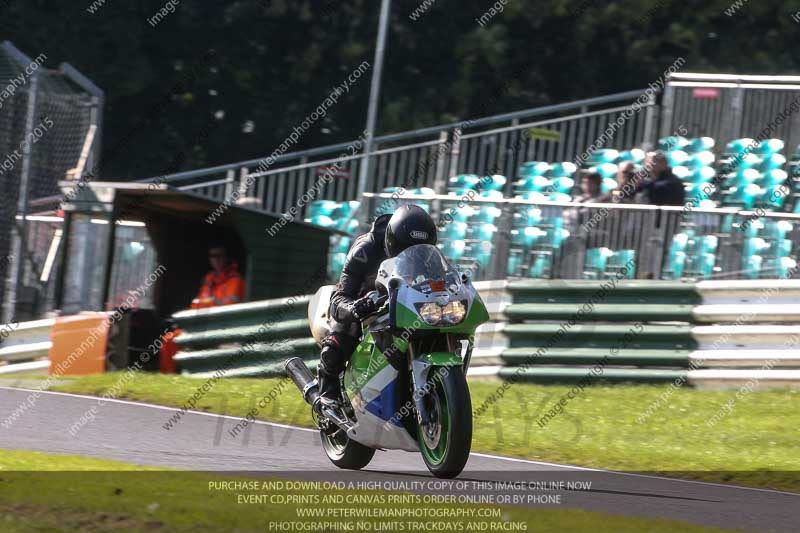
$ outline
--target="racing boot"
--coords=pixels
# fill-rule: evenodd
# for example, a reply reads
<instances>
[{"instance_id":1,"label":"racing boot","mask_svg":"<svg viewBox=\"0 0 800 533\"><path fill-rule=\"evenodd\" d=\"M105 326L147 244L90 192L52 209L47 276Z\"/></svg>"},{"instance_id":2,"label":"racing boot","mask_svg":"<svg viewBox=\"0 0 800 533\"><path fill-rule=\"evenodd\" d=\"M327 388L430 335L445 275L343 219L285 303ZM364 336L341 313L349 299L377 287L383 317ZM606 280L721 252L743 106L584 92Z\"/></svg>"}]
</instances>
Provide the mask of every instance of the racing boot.
<instances>
[{"instance_id":1,"label":"racing boot","mask_svg":"<svg viewBox=\"0 0 800 533\"><path fill-rule=\"evenodd\" d=\"M328 372L323 364L320 364L318 371L318 390L319 394L312 407L321 417L323 408L338 409L341 405L341 387L339 374Z\"/></svg>"}]
</instances>

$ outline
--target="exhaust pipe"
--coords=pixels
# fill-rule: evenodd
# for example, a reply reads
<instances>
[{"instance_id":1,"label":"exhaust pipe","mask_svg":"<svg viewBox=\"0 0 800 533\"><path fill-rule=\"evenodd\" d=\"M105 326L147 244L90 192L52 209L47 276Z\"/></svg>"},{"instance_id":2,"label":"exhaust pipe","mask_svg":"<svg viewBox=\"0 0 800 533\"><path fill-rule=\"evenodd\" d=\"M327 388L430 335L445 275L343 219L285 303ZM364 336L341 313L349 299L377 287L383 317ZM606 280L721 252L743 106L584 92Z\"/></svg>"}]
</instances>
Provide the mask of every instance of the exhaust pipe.
<instances>
[{"instance_id":1,"label":"exhaust pipe","mask_svg":"<svg viewBox=\"0 0 800 533\"><path fill-rule=\"evenodd\" d=\"M304 361L299 357L294 357L286 361L285 366L285 370L294 383L301 392L305 401L312 406L319 395L318 383Z\"/></svg>"}]
</instances>

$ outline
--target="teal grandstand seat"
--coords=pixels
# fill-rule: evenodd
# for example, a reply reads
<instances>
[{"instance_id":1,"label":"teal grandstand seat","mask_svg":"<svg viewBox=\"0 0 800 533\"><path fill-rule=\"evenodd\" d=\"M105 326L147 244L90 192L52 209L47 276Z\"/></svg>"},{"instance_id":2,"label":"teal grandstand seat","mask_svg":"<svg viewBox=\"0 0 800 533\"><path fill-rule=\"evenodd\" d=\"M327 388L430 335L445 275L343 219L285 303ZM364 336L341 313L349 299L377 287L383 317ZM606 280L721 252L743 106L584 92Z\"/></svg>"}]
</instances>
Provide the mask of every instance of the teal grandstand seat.
<instances>
[{"instance_id":1,"label":"teal grandstand seat","mask_svg":"<svg viewBox=\"0 0 800 533\"><path fill-rule=\"evenodd\" d=\"M607 261L604 277L609 278L616 277L616 275L626 269L624 272L624 279L633 279L635 276L635 266L634 262L635 258L635 250L631 249L615 250Z\"/></svg>"},{"instance_id":2,"label":"teal grandstand seat","mask_svg":"<svg viewBox=\"0 0 800 533\"><path fill-rule=\"evenodd\" d=\"M482 180L482 188L488 190L498 191L502 191L504 187L507 182L507 177L500 175L493 175L491 176L484 176Z\"/></svg>"},{"instance_id":3,"label":"teal grandstand seat","mask_svg":"<svg viewBox=\"0 0 800 533\"><path fill-rule=\"evenodd\" d=\"M763 185L778 185L782 184L786 181L788 177L788 173L781 169L777 168L765 172L762 177L759 183Z\"/></svg>"},{"instance_id":4,"label":"teal grandstand seat","mask_svg":"<svg viewBox=\"0 0 800 533\"><path fill-rule=\"evenodd\" d=\"M598 149L591 153L586 163L588 165L596 165L604 163L612 163L616 161L620 156L620 152L614 149Z\"/></svg>"},{"instance_id":5,"label":"teal grandstand seat","mask_svg":"<svg viewBox=\"0 0 800 533\"><path fill-rule=\"evenodd\" d=\"M349 250L351 243L351 239L347 237L342 237L335 245L332 249L333 253L344 253L346 254Z\"/></svg>"},{"instance_id":6,"label":"teal grandstand seat","mask_svg":"<svg viewBox=\"0 0 800 533\"><path fill-rule=\"evenodd\" d=\"M742 138L728 142L724 150L724 155L729 156L734 156L739 154L745 151L748 147L752 145L754 141L750 138Z\"/></svg>"},{"instance_id":7,"label":"teal grandstand seat","mask_svg":"<svg viewBox=\"0 0 800 533\"><path fill-rule=\"evenodd\" d=\"M512 219L512 226L516 228L521 228L534 226L540 223L542 217L541 214L541 209L536 207L526 207L521 209L517 209L514 213Z\"/></svg>"},{"instance_id":8,"label":"teal grandstand seat","mask_svg":"<svg viewBox=\"0 0 800 533\"><path fill-rule=\"evenodd\" d=\"M746 238L743 245L743 257L745 260L749 257L761 254L769 249L769 245L764 238L756 237L752 237L750 238Z\"/></svg>"},{"instance_id":9,"label":"teal grandstand seat","mask_svg":"<svg viewBox=\"0 0 800 533\"><path fill-rule=\"evenodd\" d=\"M689 182L694 183L708 183L716 176L716 172L714 168L709 166L693 169L684 179Z\"/></svg>"},{"instance_id":10,"label":"teal grandstand seat","mask_svg":"<svg viewBox=\"0 0 800 533\"><path fill-rule=\"evenodd\" d=\"M470 206L457 207L457 201L448 202L442 202L442 212L439 216L441 221L445 223L450 223L451 221L458 222L465 222L477 212L477 210Z\"/></svg>"},{"instance_id":11,"label":"teal grandstand seat","mask_svg":"<svg viewBox=\"0 0 800 533\"><path fill-rule=\"evenodd\" d=\"M463 252L458 259L451 260L457 262L460 270L468 270L472 273L470 277L473 279L481 279L483 275L490 263L492 258L492 245L489 243L475 243L471 244L467 243L464 247Z\"/></svg>"},{"instance_id":12,"label":"teal grandstand seat","mask_svg":"<svg viewBox=\"0 0 800 533\"><path fill-rule=\"evenodd\" d=\"M335 221L335 225L336 229L352 234L356 232L359 226L359 223L357 219L352 219L342 218Z\"/></svg>"},{"instance_id":13,"label":"teal grandstand seat","mask_svg":"<svg viewBox=\"0 0 800 533\"><path fill-rule=\"evenodd\" d=\"M554 192L559 193L567 194L571 191L575 184L574 180L570 177L562 176L554 179L552 185Z\"/></svg>"},{"instance_id":14,"label":"teal grandstand seat","mask_svg":"<svg viewBox=\"0 0 800 533\"><path fill-rule=\"evenodd\" d=\"M762 141L753 151L754 153L765 156L769 155L774 154L783 150L785 144L783 140L777 139L768 139L770 140Z\"/></svg>"},{"instance_id":15,"label":"teal grandstand seat","mask_svg":"<svg viewBox=\"0 0 800 533\"><path fill-rule=\"evenodd\" d=\"M466 248L466 242L463 240L452 240L450 241L440 243L439 246L445 256L453 262L460 261Z\"/></svg>"},{"instance_id":16,"label":"teal grandstand seat","mask_svg":"<svg viewBox=\"0 0 800 533\"><path fill-rule=\"evenodd\" d=\"M439 232L439 237L443 240L460 240L464 239L467 233L468 225L464 222L453 221L445 225Z\"/></svg>"},{"instance_id":17,"label":"teal grandstand seat","mask_svg":"<svg viewBox=\"0 0 800 533\"><path fill-rule=\"evenodd\" d=\"M706 279L711 278L716 261L716 256L712 253L705 253L691 257L687 256L683 271L683 277L687 277L699 279Z\"/></svg>"},{"instance_id":18,"label":"teal grandstand seat","mask_svg":"<svg viewBox=\"0 0 800 533\"><path fill-rule=\"evenodd\" d=\"M792 248L792 241L788 239L782 239L778 240L775 240L769 243L769 247L766 251L766 253L762 255L778 259L783 257L787 257L791 254Z\"/></svg>"},{"instance_id":19,"label":"teal grandstand seat","mask_svg":"<svg viewBox=\"0 0 800 533\"><path fill-rule=\"evenodd\" d=\"M755 184L752 183L744 186L732 187L730 190L723 194L723 205L730 206L735 206L742 207L746 209L751 209L755 202L755 200L763 195L764 190Z\"/></svg>"},{"instance_id":20,"label":"teal grandstand seat","mask_svg":"<svg viewBox=\"0 0 800 533\"><path fill-rule=\"evenodd\" d=\"M501 200L504 198L502 192L497 190L482 190L479 194L480 198L485 198ZM486 205L485 203L481 205Z\"/></svg>"},{"instance_id":21,"label":"teal grandstand seat","mask_svg":"<svg viewBox=\"0 0 800 533\"><path fill-rule=\"evenodd\" d=\"M547 176L552 178L567 177L571 177L577 171L577 167L574 163L570 162L559 162L552 165L550 170L548 171Z\"/></svg>"},{"instance_id":22,"label":"teal grandstand seat","mask_svg":"<svg viewBox=\"0 0 800 533\"><path fill-rule=\"evenodd\" d=\"M459 192L469 189L474 189L477 185L480 179L477 175L467 174L462 174L451 177L448 181L448 190Z\"/></svg>"},{"instance_id":23,"label":"teal grandstand seat","mask_svg":"<svg viewBox=\"0 0 800 533\"><path fill-rule=\"evenodd\" d=\"M689 144L683 147L683 148L687 153L694 154L713 150L716 143L714 139L710 137L697 137L689 140Z\"/></svg>"},{"instance_id":24,"label":"teal grandstand seat","mask_svg":"<svg viewBox=\"0 0 800 533\"><path fill-rule=\"evenodd\" d=\"M537 176L541 176L546 174L550 170L551 166L549 163L543 162L533 161L529 161L531 162L526 162L521 165L519 171L519 177Z\"/></svg>"},{"instance_id":25,"label":"teal grandstand seat","mask_svg":"<svg viewBox=\"0 0 800 533\"><path fill-rule=\"evenodd\" d=\"M329 217L339 208L339 203L334 201L326 200L317 200L310 203L306 212L306 219L310 219L321 215Z\"/></svg>"},{"instance_id":26,"label":"teal grandstand seat","mask_svg":"<svg viewBox=\"0 0 800 533\"><path fill-rule=\"evenodd\" d=\"M760 236L769 240L782 240L786 238L787 233L791 232L793 225L792 221L782 220L778 221L772 220L767 220L757 225L758 231L757 235L747 235L750 236Z\"/></svg>"},{"instance_id":27,"label":"teal grandstand seat","mask_svg":"<svg viewBox=\"0 0 800 533\"><path fill-rule=\"evenodd\" d=\"M493 224L498 217L503 213L499 208L493 206L489 206L482 204L477 206L473 215L469 219L469 224L482 223L488 223Z\"/></svg>"},{"instance_id":28,"label":"teal grandstand seat","mask_svg":"<svg viewBox=\"0 0 800 533\"><path fill-rule=\"evenodd\" d=\"M537 245L540 239L546 236L546 230L535 227L525 227L527 228L511 229L511 241L512 245L525 248L526 249L530 249Z\"/></svg>"},{"instance_id":29,"label":"teal grandstand seat","mask_svg":"<svg viewBox=\"0 0 800 533\"><path fill-rule=\"evenodd\" d=\"M753 168L740 167L726 178L726 183L730 186L742 186L754 183L761 179L762 174Z\"/></svg>"},{"instance_id":30,"label":"teal grandstand seat","mask_svg":"<svg viewBox=\"0 0 800 533\"><path fill-rule=\"evenodd\" d=\"M542 192L538 191L529 191L515 194L515 198L533 201L534 202L541 202L549 200L549 196Z\"/></svg>"},{"instance_id":31,"label":"teal grandstand seat","mask_svg":"<svg viewBox=\"0 0 800 533\"><path fill-rule=\"evenodd\" d=\"M765 157L753 167L761 172L765 173L775 169L781 169L786 162L786 157L778 153L774 153L763 156Z\"/></svg>"},{"instance_id":32,"label":"teal grandstand seat","mask_svg":"<svg viewBox=\"0 0 800 533\"><path fill-rule=\"evenodd\" d=\"M687 230L687 232L682 233L678 233L674 235L670 248L670 254L678 252L683 252L685 251L691 234L693 237L693 230Z\"/></svg>"},{"instance_id":33,"label":"teal grandstand seat","mask_svg":"<svg viewBox=\"0 0 800 533\"><path fill-rule=\"evenodd\" d=\"M562 192L554 192L553 194L549 195L546 199L550 201L561 202L572 202L572 197L568 193Z\"/></svg>"},{"instance_id":34,"label":"teal grandstand seat","mask_svg":"<svg viewBox=\"0 0 800 533\"><path fill-rule=\"evenodd\" d=\"M789 194L789 189L783 185L774 185L766 188L760 197L756 198L754 204L761 207L763 209L771 211L780 209L785 202Z\"/></svg>"},{"instance_id":35,"label":"teal grandstand seat","mask_svg":"<svg viewBox=\"0 0 800 533\"><path fill-rule=\"evenodd\" d=\"M691 169L696 169L706 167L714 164L715 158L713 152L707 151L702 151L690 155L688 159L684 164Z\"/></svg>"},{"instance_id":36,"label":"teal grandstand seat","mask_svg":"<svg viewBox=\"0 0 800 533\"><path fill-rule=\"evenodd\" d=\"M640 149L633 149L629 150L620 152L617 158L614 162L618 164L624 161L631 161L637 165L641 165L644 160L646 155L644 151Z\"/></svg>"},{"instance_id":37,"label":"teal grandstand seat","mask_svg":"<svg viewBox=\"0 0 800 533\"><path fill-rule=\"evenodd\" d=\"M538 225L539 228L546 229L552 228L559 229L563 228L564 221L562 217L554 217L542 217Z\"/></svg>"},{"instance_id":38,"label":"teal grandstand seat","mask_svg":"<svg viewBox=\"0 0 800 533\"><path fill-rule=\"evenodd\" d=\"M536 254L527 272L527 277L540 279L545 278L549 278L552 266L552 254Z\"/></svg>"},{"instance_id":39,"label":"teal grandstand seat","mask_svg":"<svg viewBox=\"0 0 800 533\"><path fill-rule=\"evenodd\" d=\"M761 256L757 255L752 255L748 256L743 256L742 260L744 265L742 265L744 274L747 278L755 279L759 277L763 260Z\"/></svg>"},{"instance_id":40,"label":"teal grandstand seat","mask_svg":"<svg viewBox=\"0 0 800 533\"><path fill-rule=\"evenodd\" d=\"M350 201L346 202L339 203L329 216L334 219L338 219L350 217L355 211L359 206L359 201Z\"/></svg>"},{"instance_id":41,"label":"teal grandstand seat","mask_svg":"<svg viewBox=\"0 0 800 533\"><path fill-rule=\"evenodd\" d=\"M549 229L544 230L546 234L539 238L537 245L549 248L557 249L562 245L565 239L569 237L570 234L568 230L562 229L549 228Z\"/></svg>"},{"instance_id":42,"label":"teal grandstand seat","mask_svg":"<svg viewBox=\"0 0 800 533\"><path fill-rule=\"evenodd\" d=\"M317 215L306 220L309 222L316 225L324 227L336 227L336 222L328 216L322 215Z\"/></svg>"},{"instance_id":43,"label":"teal grandstand seat","mask_svg":"<svg viewBox=\"0 0 800 533\"><path fill-rule=\"evenodd\" d=\"M532 176L526 176L515 182L514 186L515 194L525 193L526 192L541 191L547 188L552 182L552 180L540 175L536 175Z\"/></svg>"},{"instance_id":44,"label":"teal grandstand seat","mask_svg":"<svg viewBox=\"0 0 800 533\"><path fill-rule=\"evenodd\" d=\"M673 174L677 177L683 181L688 181L691 174L691 170L687 167L682 165L677 166L673 167Z\"/></svg>"},{"instance_id":45,"label":"teal grandstand seat","mask_svg":"<svg viewBox=\"0 0 800 533\"><path fill-rule=\"evenodd\" d=\"M659 151L668 152L678 150L682 150L691 144L690 140L681 136L672 136L659 139L657 143L657 148Z\"/></svg>"},{"instance_id":46,"label":"teal grandstand seat","mask_svg":"<svg viewBox=\"0 0 800 533\"><path fill-rule=\"evenodd\" d=\"M494 224L488 223L477 224L469 225L467 231L467 239L485 242L491 242L492 239L498 228Z\"/></svg>"},{"instance_id":47,"label":"teal grandstand seat","mask_svg":"<svg viewBox=\"0 0 800 533\"><path fill-rule=\"evenodd\" d=\"M608 177L603 179L601 183L601 192L608 192L617 188L618 184L616 180L612 178Z\"/></svg>"},{"instance_id":48,"label":"teal grandstand seat","mask_svg":"<svg viewBox=\"0 0 800 533\"><path fill-rule=\"evenodd\" d=\"M524 259L526 255L524 251L516 250L511 250L509 254L507 266L507 276L519 276L520 274Z\"/></svg>"},{"instance_id":49,"label":"teal grandstand seat","mask_svg":"<svg viewBox=\"0 0 800 533\"><path fill-rule=\"evenodd\" d=\"M613 251L605 247L601 247L599 248L595 248L587 249L585 254L583 274L583 279L601 279L606 268L607 259L613 255Z\"/></svg>"},{"instance_id":50,"label":"teal grandstand seat","mask_svg":"<svg viewBox=\"0 0 800 533\"><path fill-rule=\"evenodd\" d=\"M683 275L684 266L686 262L686 254L682 251L676 251L670 253L668 257L662 273L662 279L670 279L674 280L681 279Z\"/></svg>"},{"instance_id":51,"label":"teal grandstand seat","mask_svg":"<svg viewBox=\"0 0 800 533\"><path fill-rule=\"evenodd\" d=\"M681 165L685 165L690 159L688 154L682 150L673 150L665 153L670 166L675 167Z\"/></svg>"},{"instance_id":52,"label":"teal grandstand seat","mask_svg":"<svg viewBox=\"0 0 800 533\"><path fill-rule=\"evenodd\" d=\"M602 177L606 178L615 176L618 170L618 165L614 163L604 163L599 165L593 166L588 169L589 172L595 172L599 173Z\"/></svg>"},{"instance_id":53,"label":"teal grandstand seat","mask_svg":"<svg viewBox=\"0 0 800 533\"><path fill-rule=\"evenodd\" d=\"M790 277L792 273L796 271L797 263L795 260L789 257L783 257L775 259L768 259L763 262L762 276L766 278L786 278Z\"/></svg>"},{"instance_id":54,"label":"teal grandstand seat","mask_svg":"<svg viewBox=\"0 0 800 533\"><path fill-rule=\"evenodd\" d=\"M718 238L713 235L704 235L693 237L688 239L685 250L688 255L697 256L709 253L714 254L716 251L718 242Z\"/></svg>"},{"instance_id":55,"label":"teal grandstand seat","mask_svg":"<svg viewBox=\"0 0 800 533\"><path fill-rule=\"evenodd\" d=\"M339 252L331 254L329 269L328 271L331 279L337 279L340 275L342 271L345 261L346 257L346 253Z\"/></svg>"}]
</instances>

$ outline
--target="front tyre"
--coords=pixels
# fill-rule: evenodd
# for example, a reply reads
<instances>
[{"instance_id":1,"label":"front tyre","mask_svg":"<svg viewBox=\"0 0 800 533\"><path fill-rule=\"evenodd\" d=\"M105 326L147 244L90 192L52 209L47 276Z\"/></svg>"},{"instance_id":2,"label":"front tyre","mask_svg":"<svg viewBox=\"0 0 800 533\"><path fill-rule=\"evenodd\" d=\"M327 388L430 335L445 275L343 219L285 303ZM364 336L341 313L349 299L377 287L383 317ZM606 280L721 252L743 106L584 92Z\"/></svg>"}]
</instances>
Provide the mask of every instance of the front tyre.
<instances>
[{"instance_id":1,"label":"front tyre","mask_svg":"<svg viewBox=\"0 0 800 533\"><path fill-rule=\"evenodd\" d=\"M425 396L424 400L430 416L430 422L425 426L420 426L418 434L419 445L426 467L438 478L452 478L460 474L467 462L471 448L472 434L472 412L470 395L462 367L437 367L430 372L429 383L430 392Z\"/></svg>"},{"instance_id":2,"label":"front tyre","mask_svg":"<svg viewBox=\"0 0 800 533\"><path fill-rule=\"evenodd\" d=\"M323 447L330 461L340 469L358 470L368 465L374 455L375 450L352 440L347 435L345 431L339 430L336 434L332 436L320 430L320 435Z\"/></svg>"}]
</instances>

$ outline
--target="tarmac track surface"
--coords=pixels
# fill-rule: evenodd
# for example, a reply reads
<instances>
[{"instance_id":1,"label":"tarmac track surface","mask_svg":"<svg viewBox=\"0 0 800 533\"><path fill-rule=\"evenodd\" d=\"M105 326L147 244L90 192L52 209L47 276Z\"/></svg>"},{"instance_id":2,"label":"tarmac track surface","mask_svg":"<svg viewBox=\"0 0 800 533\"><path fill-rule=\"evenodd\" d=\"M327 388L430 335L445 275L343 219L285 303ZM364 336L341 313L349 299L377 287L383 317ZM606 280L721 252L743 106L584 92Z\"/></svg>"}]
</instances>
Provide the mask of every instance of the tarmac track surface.
<instances>
[{"instance_id":1,"label":"tarmac track surface","mask_svg":"<svg viewBox=\"0 0 800 533\"><path fill-rule=\"evenodd\" d=\"M234 438L227 432L239 422L237 418L189 411L168 431L163 426L175 412L174 408L117 400L105 400L97 411L95 420L72 436L68 430L92 407L98 405L97 398L53 392L41 392L35 404L8 429L0 425L0 448L62 453L117 460L135 464L160 466L197 471L224 471L293 479L383 481L432 481L419 454L399 451L377 452L367 469L357 472L337 470L324 455L317 431L267 422L258 422ZM800 532L800 495L777 491L730 486L592 469L473 453L459 480L498 482L506 481L591 482L591 489L536 493L562 495L560 505L543 505L552 508L574 508L633 516L669 518L697 524L753 531ZM0 422L33 392L0 387ZM488 485L483 483L479 492L485 492Z\"/></svg>"}]
</instances>

